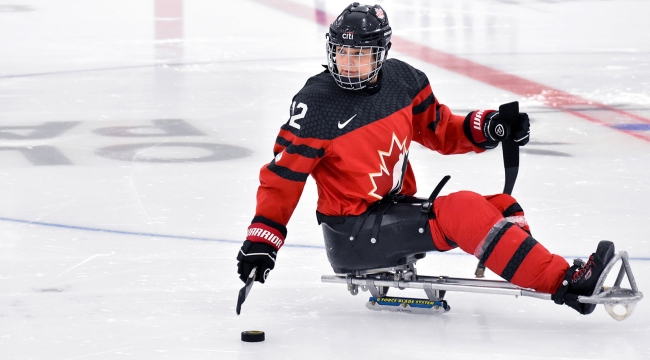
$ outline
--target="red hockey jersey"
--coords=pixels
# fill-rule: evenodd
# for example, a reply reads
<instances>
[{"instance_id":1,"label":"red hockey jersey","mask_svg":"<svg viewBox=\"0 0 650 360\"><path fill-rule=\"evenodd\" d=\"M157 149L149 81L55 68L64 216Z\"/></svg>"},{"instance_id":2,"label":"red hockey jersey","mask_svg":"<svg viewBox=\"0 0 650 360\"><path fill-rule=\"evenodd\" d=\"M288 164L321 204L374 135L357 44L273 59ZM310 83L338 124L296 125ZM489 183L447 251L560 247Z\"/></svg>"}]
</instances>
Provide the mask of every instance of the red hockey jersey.
<instances>
[{"instance_id":1,"label":"red hockey jersey","mask_svg":"<svg viewBox=\"0 0 650 360\"><path fill-rule=\"evenodd\" d=\"M316 180L318 191L317 210L323 214L333 216L360 215L373 203L390 193L412 195L416 194L416 182L408 157L412 140L442 154L454 154L485 150L472 144L463 131L464 116L453 115L447 106L440 104L435 97L425 74L402 61L390 59L383 64L380 90L374 94L363 91L344 90L337 86L331 75L326 71L311 78L293 99L289 119L281 128L274 147L275 158L261 169L257 200L256 217L260 216L286 226L297 204L309 174Z\"/></svg>"}]
</instances>

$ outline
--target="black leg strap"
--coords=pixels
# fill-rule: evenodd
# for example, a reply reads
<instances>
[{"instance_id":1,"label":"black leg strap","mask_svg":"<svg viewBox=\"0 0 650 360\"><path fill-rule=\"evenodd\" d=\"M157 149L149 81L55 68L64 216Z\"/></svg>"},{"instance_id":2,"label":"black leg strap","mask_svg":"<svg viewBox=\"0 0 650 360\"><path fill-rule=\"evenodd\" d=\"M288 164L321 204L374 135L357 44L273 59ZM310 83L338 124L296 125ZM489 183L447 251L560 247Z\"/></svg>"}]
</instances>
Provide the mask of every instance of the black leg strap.
<instances>
[{"instance_id":1,"label":"black leg strap","mask_svg":"<svg viewBox=\"0 0 650 360\"><path fill-rule=\"evenodd\" d=\"M575 272L582 264L575 259L573 264L567 271L560 286L556 292L556 293L551 296L552 300L557 304L561 305L565 303L565 296L568 290L569 286L569 282Z\"/></svg>"},{"instance_id":2,"label":"black leg strap","mask_svg":"<svg viewBox=\"0 0 650 360\"><path fill-rule=\"evenodd\" d=\"M442 189L446 184L450 178L450 176L446 174L441 180L435 188L427 200L422 204L421 209L423 221L421 228L425 228L427 223L429 219L435 219L435 214L432 210L434 201L437 197Z\"/></svg>"}]
</instances>

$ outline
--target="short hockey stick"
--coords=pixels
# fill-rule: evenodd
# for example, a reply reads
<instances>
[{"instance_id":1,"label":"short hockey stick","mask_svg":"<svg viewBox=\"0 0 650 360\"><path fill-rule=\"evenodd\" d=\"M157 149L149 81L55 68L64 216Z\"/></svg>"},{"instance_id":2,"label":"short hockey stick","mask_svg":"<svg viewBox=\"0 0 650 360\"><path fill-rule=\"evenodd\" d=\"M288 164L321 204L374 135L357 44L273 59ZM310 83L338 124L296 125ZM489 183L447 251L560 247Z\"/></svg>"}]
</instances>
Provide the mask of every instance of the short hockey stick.
<instances>
[{"instance_id":1,"label":"short hockey stick","mask_svg":"<svg viewBox=\"0 0 650 360\"><path fill-rule=\"evenodd\" d=\"M510 137L502 140L503 157L505 173L505 183L503 193L511 195L513 190L518 173L519 165L519 145ZM517 101L509 103L499 106L499 116L509 125L510 129L519 116L519 105ZM475 276L478 278L484 278L485 264L480 260L475 271Z\"/></svg>"}]
</instances>

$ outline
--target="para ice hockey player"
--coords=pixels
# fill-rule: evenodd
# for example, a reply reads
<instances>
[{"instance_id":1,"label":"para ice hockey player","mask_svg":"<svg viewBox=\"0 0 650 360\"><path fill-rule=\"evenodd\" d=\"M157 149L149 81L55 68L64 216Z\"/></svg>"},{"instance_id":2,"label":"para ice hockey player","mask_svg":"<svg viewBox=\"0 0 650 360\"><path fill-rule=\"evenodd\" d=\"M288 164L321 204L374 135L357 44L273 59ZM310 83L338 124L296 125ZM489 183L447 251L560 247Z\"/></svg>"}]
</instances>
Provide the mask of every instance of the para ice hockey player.
<instances>
[{"instance_id":1,"label":"para ice hockey player","mask_svg":"<svg viewBox=\"0 0 650 360\"><path fill-rule=\"evenodd\" d=\"M391 31L386 12L378 5L371 6L352 3L331 24L326 37L327 69L309 79L292 100L289 119L280 129L273 151L275 158L261 168L256 211L245 240L237 256L239 276L244 282L253 268L257 267L256 281L264 283L287 236L286 226L297 204L309 174L315 179L318 191L317 218L323 229L328 258L336 274L392 266L409 254L431 251L446 251L458 247L481 260L485 266L512 284L550 294L556 303L568 305L582 314L592 313L596 305L577 302L578 295L591 295L605 266L614 256L614 243L602 241L586 263L571 266L560 256L551 253L531 235L523 210L514 198L506 194L483 196L470 191L461 191L438 197L423 214L422 207L412 205L423 201L413 197L416 192L416 182L408 157L412 141L443 154L479 153L496 147L500 141L510 137L521 147L529 142L529 117L521 112L515 124L508 124L495 110L476 110L465 116L455 115L434 96L428 78L424 73L402 61L386 58L391 46Z\"/></svg>"}]
</instances>

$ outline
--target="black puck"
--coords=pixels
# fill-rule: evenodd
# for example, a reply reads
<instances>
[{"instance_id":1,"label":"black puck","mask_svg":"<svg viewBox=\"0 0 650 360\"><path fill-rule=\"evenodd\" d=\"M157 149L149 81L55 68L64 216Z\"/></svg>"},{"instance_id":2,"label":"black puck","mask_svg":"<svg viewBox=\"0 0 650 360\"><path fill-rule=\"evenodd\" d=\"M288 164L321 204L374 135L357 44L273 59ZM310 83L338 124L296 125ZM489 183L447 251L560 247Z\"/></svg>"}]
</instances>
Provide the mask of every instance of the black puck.
<instances>
[{"instance_id":1,"label":"black puck","mask_svg":"<svg viewBox=\"0 0 650 360\"><path fill-rule=\"evenodd\" d=\"M265 335L264 331L254 330L250 331L243 331L241 334L241 340L245 342L260 342L265 340Z\"/></svg>"}]
</instances>

